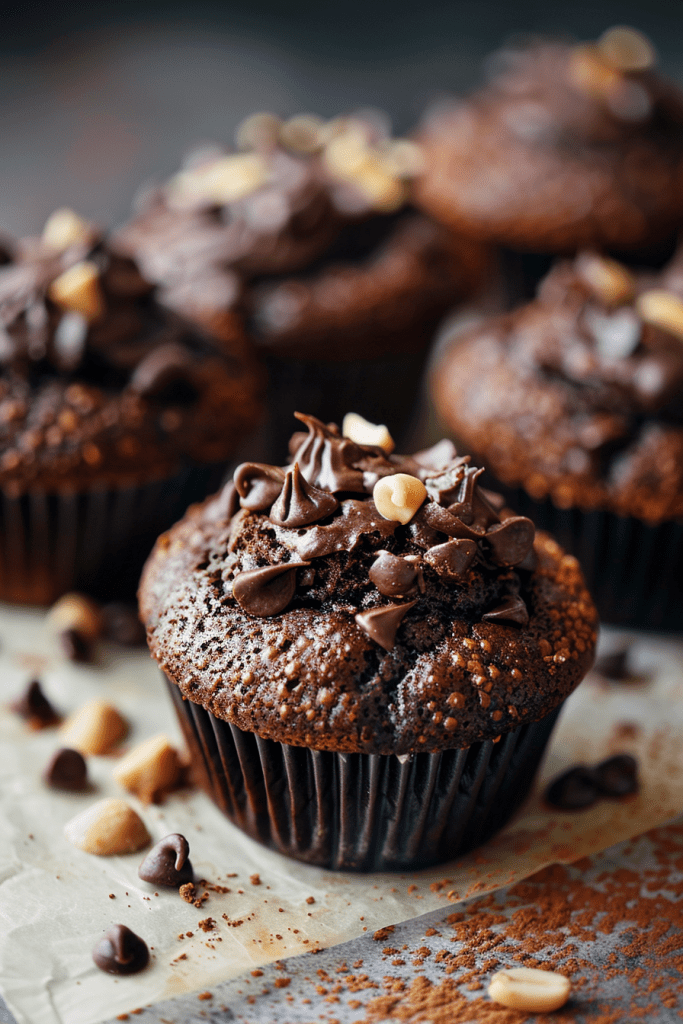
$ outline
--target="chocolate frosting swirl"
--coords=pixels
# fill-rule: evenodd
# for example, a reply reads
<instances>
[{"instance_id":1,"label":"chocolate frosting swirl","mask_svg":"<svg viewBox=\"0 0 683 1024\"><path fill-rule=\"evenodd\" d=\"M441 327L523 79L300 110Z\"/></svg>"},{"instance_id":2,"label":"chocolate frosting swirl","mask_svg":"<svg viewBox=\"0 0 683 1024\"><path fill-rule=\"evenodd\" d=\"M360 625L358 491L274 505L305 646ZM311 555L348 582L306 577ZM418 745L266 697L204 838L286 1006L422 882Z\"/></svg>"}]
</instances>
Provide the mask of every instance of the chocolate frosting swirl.
<instances>
[{"instance_id":1,"label":"chocolate frosting swirl","mask_svg":"<svg viewBox=\"0 0 683 1024\"><path fill-rule=\"evenodd\" d=\"M333 495L307 482L301 473L297 462L286 474L282 490L270 511L270 519L279 526L291 528L307 526L333 513L340 504Z\"/></svg>"}]
</instances>

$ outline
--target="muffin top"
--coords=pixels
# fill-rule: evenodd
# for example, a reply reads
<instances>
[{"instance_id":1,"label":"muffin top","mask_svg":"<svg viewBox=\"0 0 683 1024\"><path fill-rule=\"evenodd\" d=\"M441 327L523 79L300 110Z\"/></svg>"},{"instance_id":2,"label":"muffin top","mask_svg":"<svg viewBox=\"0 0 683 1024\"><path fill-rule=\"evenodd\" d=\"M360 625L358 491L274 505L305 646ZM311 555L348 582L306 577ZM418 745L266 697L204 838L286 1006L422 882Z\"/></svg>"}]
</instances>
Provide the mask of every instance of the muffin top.
<instances>
[{"instance_id":1,"label":"muffin top","mask_svg":"<svg viewBox=\"0 0 683 1024\"><path fill-rule=\"evenodd\" d=\"M0 270L0 486L14 494L36 486L45 491L59 491L106 484L123 485L166 476L191 460L203 462L223 461L259 416L259 379L235 314L212 314L191 324L156 302L152 288L132 262L113 254L99 232L70 211L62 210L51 216L41 238L17 241Z\"/></svg>"},{"instance_id":2,"label":"muffin top","mask_svg":"<svg viewBox=\"0 0 683 1024\"><path fill-rule=\"evenodd\" d=\"M576 687L591 663L595 640L596 615L576 562L545 535L535 536L532 521L503 509L497 498L478 487L480 473L446 441L413 456L393 455L388 433L353 416L345 419L346 437L333 425L296 413L308 430L292 436L288 467L243 463L223 492L196 507L159 540L142 576L139 598L151 652L182 695L242 729L289 744L324 750L398 755L468 746L547 715Z\"/></svg>"},{"instance_id":3,"label":"muffin top","mask_svg":"<svg viewBox=\"0 0 683 1024\"><path fill-rule=\"evenodd\" d=\"M442 103L428 114L418 134L427 167L416 188L418 202L441 221L475 237L520 249L572 253L586 246L616 251L654 246L675 233L683 217L683 94L654 71L655 54L648 40L633 29L614 28L593 45L537 40L501 51L490 60L491 80L463 102Z\"/></svg>"},{"instance_id":4,"label":"muffin top","mask_svg":"<svg viewBox=\"0 0 683 1024\"><path fill-rule=\"evenodd\" d=\"M392 214L406 202L409 180L418 170L419 151L412 142L392 139L387 122L376 112L368 111L327 122L308 113L284 121L272 114L253 114L236 129L237 152L212 145L190 152L181 170L165 183L142 194L137 215L114 236L117 250L136 259L147 278L168 288L172 302L177 286L189 280L211 278L216 300L227 306L238 298L242 279L290 272L307 265L333 243L346 225L374 214Z\"/></svg>"},{"instance_id":5,"label":"muffin top","mask_svg":"<svg viewBox=\"0 0 683 1024\"><path fill-rule=\"evenodd\" d=\"M457 436L509 486L523 485L535 499L549 497L560 507L600 508L654 522L683 515L683 308L681 280L672 269L659 276L633 274L617 262L585 252L571 262L560 262L541 283L536 300L510 314L493 319L452 340L433 376L432 387L438 410Z\"/></svg>"}]
</instances>

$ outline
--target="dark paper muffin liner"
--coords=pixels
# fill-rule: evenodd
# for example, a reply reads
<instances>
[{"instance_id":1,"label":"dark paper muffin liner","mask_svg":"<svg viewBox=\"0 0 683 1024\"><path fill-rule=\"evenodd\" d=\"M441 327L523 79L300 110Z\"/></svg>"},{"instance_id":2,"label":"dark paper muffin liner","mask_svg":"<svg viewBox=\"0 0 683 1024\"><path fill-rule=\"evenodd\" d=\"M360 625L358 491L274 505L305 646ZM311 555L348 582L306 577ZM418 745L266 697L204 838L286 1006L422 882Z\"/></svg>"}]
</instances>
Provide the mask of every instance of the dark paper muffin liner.
<instances>
[{"instance_id":1,"label":"dark paper muffin liner","mask_svg":"<svg viewBox=\"0 0 683 1024\"><path fill-rule=\"evenodd\" d=\"M232 822L257 841L282 854L328 869L367 871L419 869L457 857L487 840L509 820L527 795L560 709L540 720L521 727L497 741L484 741L460 750L417 754L405 760L395 756L322 752L263 739L218 718L199 705L183 699L177 686L167 680L200 785Z\"/></svg>"},{"instance_id":2,"label":"dark paper muffin liner","mask_svg":"<svg viewBox=\"0 0 683 1024\"><path fill-rule=\"evenodd\" d=\"M19 496L0 492L0 600L36 604L48 604L67 591L78 590L102 599L134 597L142 567L158 535L179 519L191 503L202 500L219 487L227 468L227 463L187 468L170 478L121 489L103 488L71 493L47 493L35 490Z\"/></svg>"},{"instance_id":3,"label":"dark paper muffin liner","mask_svg":"<svg viewBox=\"0 0 683 1024\"><path fill-rule=\"evenodd\" d=\"M503 492L511 507L532 519L536 526L552 534L561 546L578 558L602 621L612 624L645 629L673 631L683 630L683 521L670 521L651 526L633 517L625 517L601 510L559 509L549 500L535 501L522 489L510 489L493 481L492 487Z\"/></svg>"},{"instance_id":4,"label":"dark paper muffin liner","mask_svg":"<svg viewBox=\"0 0 683 1024\"><path fill-rule=\"evenodd\" d=\"M268 394L267 459L279 465L288 462L287 441L297 426L292 414L297 411L313 415L327 423L331 421L341 424L345 414L350 411L358 413L373 423L386 423L399 451L412 447L419 411L420 386L429 350L426 346L422 352L397 353L367 360L341 361L326 361L286 360L268 354L265 359L269 379Z\"/></svg>"}]
</instances>

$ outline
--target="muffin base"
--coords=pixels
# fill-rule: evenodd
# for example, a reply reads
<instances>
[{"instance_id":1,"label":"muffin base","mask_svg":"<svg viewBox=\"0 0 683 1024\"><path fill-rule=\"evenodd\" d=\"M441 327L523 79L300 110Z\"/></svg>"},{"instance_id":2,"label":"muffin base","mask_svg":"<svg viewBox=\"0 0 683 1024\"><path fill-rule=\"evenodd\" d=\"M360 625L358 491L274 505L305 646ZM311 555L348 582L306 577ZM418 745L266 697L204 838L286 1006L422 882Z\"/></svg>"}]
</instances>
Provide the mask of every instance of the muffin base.
<instances>
[{"instance_id":1,"label":"muffin base","mask_svg":"<svg viewBox=\"0 0 683 1024\"><path fill-rule=\"evenodd\" d=\"M355 871L398 871L424 868L456 857L485 842L507 822L526 797L558 715L559 707L540 721L523 726L497 741L483 741L464 749L414 755L405 761L393 755L343 754L282 744L242 730L183 698L177 686L166 679L200 785L234 824L263 845L293 858L328 869Z\"/></svg>"},{"instance_id":2,"label":"muffin base","mask_svg":"<svg viewBox=\"0 0 683 1024\"><path fill-rule=\"evenodd\" d=\"M633 517L625 517L603 510L559 509L549 500L535 501L521 488L512 489L492 480L491 487L504 494L506 501L520 514L530 517L537 527L552 534L559 544L578 558L601 620L611 624L643 629L673 631L683 630L683 521L670 521L651 526Z\"/></svg>"},{"instance_id":3,"label":"muffin base","mask_svg":"<svg viewBox=\"0 0 683 1024\"><path fill-rule=\"evenodd\" d=\"M180 518L190 504L201 500L218 488L226 472L227 462L187 468L170 478L121 489L103 487L82 492L48 493L36 490L17 496L0 491L0 600L32 604L49 604L64 593L75 589L103 599L134 597L143 564L159 534Z\"/></svg>"}]
</instances>

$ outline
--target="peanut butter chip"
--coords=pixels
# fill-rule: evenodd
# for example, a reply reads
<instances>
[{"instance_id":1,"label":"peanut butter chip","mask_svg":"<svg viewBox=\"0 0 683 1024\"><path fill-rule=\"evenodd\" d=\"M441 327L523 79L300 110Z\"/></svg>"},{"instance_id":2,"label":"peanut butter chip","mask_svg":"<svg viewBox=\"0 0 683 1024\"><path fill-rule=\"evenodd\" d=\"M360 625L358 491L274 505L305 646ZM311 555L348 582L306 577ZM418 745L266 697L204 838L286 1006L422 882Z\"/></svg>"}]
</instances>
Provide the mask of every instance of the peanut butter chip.
<instances>
[{"instance_id":1,"label":"peanut butter chip","mask_svg":"<svg viewBox=\"0 0 683 1024\"><path fill-rule=\"evenodd\" d=\"M88 223L72 210L68 208L60 208L52 213L45 224L42 235L42 240L44 244L58 252L64 251L73 245L80 243L87 243L91 236L92 228Z\"/></svg>"},{"instance_id":2,"label":"peanut butter chip","mask_svg":"<svg viewBox=\"0 0 683 1024\"><path fill-rule=\"evenodd\" d=\"M647 70L656 64L657 58L656 52L651 42L644 34L633 28L626 26L616 26L603 33L598 42L598 48L606 60L614 67L623 72L634 72Z\"/></svg>"},{"instance_id":3,"label":"peanut butter chip","mask_svg":"<svg viewBox=\"0 0 683 1024\"><path fill-rule=\"evenodd\" d=\"M47 625L53 633L60 634L69 629L73 629L88 642L91 643L98 639L102 631L103 623L102 614L98 605L87 596L76 593L68 593L59 599L52 607L47 617Z\"/></svg>"},{"instance_id":4,"label":"peanut butter chip","mask_svg":"<svg viewBox=\"0 0 683 1024\"><path fill-rule=\"evenodd\" d=\"M85 852L101 856L111 856L135 852L148 844L151 839L141 818L125 801L116 799L104 799L94 804L69 821L64 828L65 837L74 845Z\"/></svg>"},{"instance_id":5,"label":"peanut butter chip","mask_svg":"<svg viewBox=\"0 0 683 1024\"><path fill-rule=\"evenodd\" d=\"M124 738L128 730L128 724L115 707L102 701L92 700L68 718L61 730L61 738L64 745L75 749L84 754L100 755L107 753Z\"/></svg>"},{"instance_id":6,"label":"peanut butter chip","mask_svg":"<svg viewBox=\"0 0 683 1024\"><path fill-rule=\"evenodd\" d=\"M377 481L373 490L373 497L376 508L382 517L388 520L397 521L404 525L410 521L428 496L425 485L415 477L400 473L384 477Z\"/></svg>"},{"instance_id":7,"label":"peanut butter chip","mask_svg":"<svg viewBox=\"0 0 683 1024\"><path fill-rule=\"evenodd\" d=\"M358 414L350 412L345 415L342 424L342 434L357 444L381 447L388 455L394 450L395 444L386 425L376 425L368 421Z\"/></svg>"},{"instance_id":8,"label":"peanut butter chip","mask_svg":"<svg viewBox=\"0 0 683 1024\"><path fill-rule=\"evenodd\" d=\"M61 308L79 313L91 322L97 320L102 316L105 306L99 278L99 269L96 264L90 261L81 261L60 274L50 285L47 295Z\"/></svg>"},{"instance_id":9,"label":"peanut butter chip","mask_svg":"<svg viewBox=\"0 0 683 1024\"><path fill-rule=\"evenodd\" d=\"M652 289L641 294L636 301L636 308L642 318L645 322L661 328L683 340L683 300L672 293L662 289Z\"/></svg>"},{"instance_id":10,"label":"peanut butter chip","mask_svg":"<svg viewBox=\"0 0 683 1024\"><path fill-rule=\"evenodd\" d=\"M266 150L274 148L277 142L279 131L282 125L282 119L276 115L269 112L258 112L247 117L238 125L235 135L235 143L240 150Z\"/></svg>"},{"instance_id":11,"label":"peanut butter chip","mask_svg":"<svg viewBox=\"0 0 683 1024\"><path fill-rule=\"evenodd\" d=\"M126 790L136 795L145 803L152 802L158 795L171 788L176 782L180 773L180 762L177 752L165 735L158 735L147 740L135 747L118 763L113 772L114 779Z\"/></svg>"},{"instance_id":12,"label":"peanut butter chip","mask_svg":"<svg viewBox=\"0 0 683 1024\"><path fill-rule=\"evenodd\" d=\"M555 972L519 967L500 971L493 975L488 991L490 998L508 1008L529 1012L550 1012L558 1009L566 1003L569 997L571 987L570 982L565 976Z\"/></svg>"},{"instance_id":13,"label":"peanut butter chip","mask_svg":"<svg viewBox=\"0 0 683 1024\"><path fill-rule=\"evenodd\" d=\"M240 200L250 195L264 185L268 179L268 165L260 154L249 152L223 156L178 173L169 184L169 201L171 205L181 208L194 205L198 200L222 205Z\"/></svg>"},{"instance_id":14,"label":"peanut butter chip","mask_svg":"<svg viewBox=\"0 0 683 1024\"><path fill-rule=\"evenodd\" d=\"M585 282L598 297L608 305L617 305L631 299L635 290L635 278L628 269L616 261L593 253L583 253L577 258L576 263L577 272Z\"/></svg>"}]
</instances>

